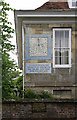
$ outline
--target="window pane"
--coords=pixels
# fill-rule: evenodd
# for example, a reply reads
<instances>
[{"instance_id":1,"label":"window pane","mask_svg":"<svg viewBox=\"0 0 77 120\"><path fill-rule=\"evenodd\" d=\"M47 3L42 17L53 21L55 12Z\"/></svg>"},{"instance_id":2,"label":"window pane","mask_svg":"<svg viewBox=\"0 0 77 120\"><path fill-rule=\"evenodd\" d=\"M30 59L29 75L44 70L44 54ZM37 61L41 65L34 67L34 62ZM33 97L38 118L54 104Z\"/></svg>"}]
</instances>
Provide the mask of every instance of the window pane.
<instances>
[{"instance_id":1,"label":"window pane","mask_svg":"<svg viewBox=\"0 0 77 120\"><path fill-rule=\"evenodd\" d=\"M55 47L60 47L60 31L55 31Z\"/></svg>"},{"instance_id":2,"label":"window pane","mask_svg":"<svg viewBox=\"0 0 77 120\"><path fill-rule=\"evenodd\" d=\"M69 58L67 57L57 56L59 57L55 57L55 64L61 65L64 64L69 64Z\"/></svg>"},{"instance_id":3,"label":"window pane","mask_svg":"<svg viewBox=\"0 0 77 120\"><path fill-rule=\"evenodd\" d=\"M61 31L60 34L61 45L61 49L63 47L67 48L65 47L69 47L69 31Z\"/></svg>"},{"instance_id":4,"label":"window pane","mask_svg":"<svg viewBox=\"0 0 77 120\"><path fill-rule=\"evenodd\" d=\"M77 7L77 1L73 1L75 2L72 2L72 6L75 7Z\"/></svg>"},{"instance_id":5,"label":"window pane","mask_svg":"<svg viewBox=\"0 0 77 120\"><path fill-rule=\"evenodd\" d=\"M61 56L68 57L69 55L69 49L61 49Z\"/></svg>"},{"instance_id":6,"label":"window pane","mask_svg":"<svg viewBox=\"0 0 77 120\"><path fill-rule=\"evenodd\" d=\"M59 57L55 57L55 64L60 64L60 57L58 56Z\"/></svg>"},{"instance_id":7,"label":"window pane","mask_svg":"<svg viewBox=\"0 0 77 120\"><path fill-rule=\"evenodd\" d=\"M56 58L58 56L60 56L60 51L58 49L56 52L55 50L55 54Z\"/></svg>"},{"instance_id":8,"label":"window pane","mask_svg":"<svg viewBox=\"0 0 77 120\"><path fill-rule=\"evenodd\" d=\"M69 62L69 49L65 49L59 48L60 49L55 49L55 64L61 64L59 65L64 64L68 64Z\"/></svg>"},{"instance_id":9,"label":"window pane","mask_svg":"<svg viewBox=\"0 0 77 120\"><path fill-rule=\"evenodd\" d=\"M60 31L60 45L61 49L63 47L65 47L65 42L64 31Z\"/></svg>"},{"instance_id":10,"label":"window pane","mask_svg":"<svg viewBox=\"0 0 77 120\"><path fill-rule=\"evenodd\" d=\"M68 59L69 61L68 57L61 57L61 64L68 64L69 63Z\"/></svg>"},{"instance_id":11,"label":"window pane","mask_svg":"<svg viewBox=\"0 0 77 120\"><path fill-rule=\"evenodd\" d=\"M65 47L69 47L69 31L65 31Z\"/></svg>"},{"instance_id":12,"label":"window pane","mask_svg":"<svg viewBox=\"0 0 77 120\"><path fill-rule=\"evenodd\" d=\"M55 52L55 64L61 64L61 50L60 49L56 49Z\"/></svg>"},{"instance_id":13,"label":"window pane","mask_svg":"<svg viewBox=\"0 0 77 120\"><path fill-rule=\"evenodd\" d=\"M63 31L60 30L59 31L55 31L55 47L69 47L69 31L65 30L67 31L63 30L65 31L61 30Z\"/></svg>"}]
</instances>

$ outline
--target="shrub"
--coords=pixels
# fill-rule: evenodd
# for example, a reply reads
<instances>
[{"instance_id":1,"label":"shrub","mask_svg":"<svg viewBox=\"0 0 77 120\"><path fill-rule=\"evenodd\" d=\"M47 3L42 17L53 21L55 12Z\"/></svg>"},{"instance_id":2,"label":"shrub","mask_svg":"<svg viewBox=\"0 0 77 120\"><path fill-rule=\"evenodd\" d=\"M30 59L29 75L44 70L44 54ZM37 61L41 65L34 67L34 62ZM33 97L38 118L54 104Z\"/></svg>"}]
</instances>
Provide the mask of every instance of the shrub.
<instances>
[{"instance_id":1,"label":"shrub","mask_svg":"<svg viewBox=\"0 0 77 120\"><path fill-rule=\"evenodd\" d=\"M52 94L47 91L43 91L40 95L41 98L53 98L53 96L51 95Z\"/></svg>"},{"instance_id":2,"label":"shrub","mask_svg":"<svg viewBox=\"0 0 77 120\"><path fill-rule=\"evenodd\" d=\"M26 89L24 92L24 98L36 98L36 93L34 92L30 89Z\"/></svg>"},{"instance_id":3,"label":"shrub","mask_svg":"<svg viewBox=\"0 0 77 120\"><path fill-rule=\"evenodd\" d=\"M42 91L40 94L35 92L32 90L28 88L28 90L27 88L24 92L24 98L39 98L37 99L42 98L53 98L53 96L51 95L52 94L47 91Z\"/></svg>"}]
</instances>

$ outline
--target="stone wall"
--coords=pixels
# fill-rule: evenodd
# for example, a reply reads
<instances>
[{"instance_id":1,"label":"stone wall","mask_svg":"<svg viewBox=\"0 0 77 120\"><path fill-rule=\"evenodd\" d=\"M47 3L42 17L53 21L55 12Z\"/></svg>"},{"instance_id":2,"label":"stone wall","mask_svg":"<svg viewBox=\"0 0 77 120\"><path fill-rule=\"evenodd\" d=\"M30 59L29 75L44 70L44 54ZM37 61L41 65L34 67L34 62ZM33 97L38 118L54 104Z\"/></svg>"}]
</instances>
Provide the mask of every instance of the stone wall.
<instances>
[{"instance_id":1,"label":"stone wall","mask_svg":"<svg viewBox=\"0 0 77 120\"><path fill-rule=\"evenodd\" d=\"M38 99L40 100L34 99L36 100L32 99L25 99L23 100L9 100L3 101L2 108L2 117L3 119L1 120L8 120L17 119L15 120L20 119L33 119L33 120L37 119L41 120L40 119L48 120L52 118L54 118L51 120L54 120L55 117L55 120L61 120L59 119L65 120L67 119L72 120L76 120L77 118L77 101L71 100L59 100L43 99Z\"/></svg>"},{"instance_id":2,"label":"stone wall","mask_svg":"<svg viewBox=\"0 0 77 120\"><path fill-rule=\"evenodd\" d=\"M35 91L49 90L52 93L52 95L54 90L58 90L58 92L61 90L66 90L62 94L64 93L64 99L65 98L73 98L71 97L75 98L75 91L76 87L74 86L76 86L75 82L76 84L75 77L75 42L76 38L74 37L76 37L75 24L29 24L25 25L25 36L26 38L26 34L32 34L30 35L34 34L38 35L39 34L51 34L51 60L26 60L25 58L25 67L26 65L26 63L51 63L51 73L47 74L39 74L41 73L37 74L26 74L26 67L25 68L25 90L26 88L26 87L30 87ZM72 63L71 61L72 67L70 68L58 68L54 69L53 66L53 28L71 28L72 32L71 35L72 33L71 48L71 59ZM56 96L58 97L62 97L59 95L61 92ZM69 93L70 90L70 95L68 95ZM67 92L67 95L65 95L66 94ZM61 96L63 97L63 95ZM25 52L26 54L26 51Z\"/></svg>"}]
</instances>

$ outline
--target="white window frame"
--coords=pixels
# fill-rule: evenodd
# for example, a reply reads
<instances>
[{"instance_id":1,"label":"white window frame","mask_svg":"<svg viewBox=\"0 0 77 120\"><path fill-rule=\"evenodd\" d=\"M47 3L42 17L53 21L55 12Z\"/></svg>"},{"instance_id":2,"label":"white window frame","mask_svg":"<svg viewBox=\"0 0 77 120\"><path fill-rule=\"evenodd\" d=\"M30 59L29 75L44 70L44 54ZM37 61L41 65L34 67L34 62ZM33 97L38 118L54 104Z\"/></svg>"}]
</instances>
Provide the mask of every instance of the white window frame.
<instances>
[{"instance_id":1,"label":"white window frame","mask_svg":"<svg viewBox=\"0 0 77 120\"><path fill-rule=\"evenodd\" d=\"M53 31L53 68L70 68L71 66L71 28L66 29L68 28L54 28ZM66 64L59 65L61 64L57 64L56 66L55 61L55 31L58 30L56 31L60 30L64 30L62 31L67 30L69 30L69 64L65 65Z\"/></svg>"},{"instance_id":2,"label":"white window frame","mask_svg":"<svg viewBox=\"0 0 77 120\"><path fill-rule=\"evenodd\" d=\"M77 6L72 6L72 2L74 1L75 3L77 0L68 0L69 6L71 8L77 8Z\"/></svg>"}]
</instances>

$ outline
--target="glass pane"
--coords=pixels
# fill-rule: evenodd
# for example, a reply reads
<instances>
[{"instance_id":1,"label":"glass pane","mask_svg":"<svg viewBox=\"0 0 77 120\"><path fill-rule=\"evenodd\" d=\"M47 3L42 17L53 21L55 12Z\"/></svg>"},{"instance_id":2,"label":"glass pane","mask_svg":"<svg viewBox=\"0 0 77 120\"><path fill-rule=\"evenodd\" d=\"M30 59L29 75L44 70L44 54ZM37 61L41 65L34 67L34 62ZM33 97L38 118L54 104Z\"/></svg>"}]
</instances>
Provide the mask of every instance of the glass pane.
<instances>
[{"instance_id":1,"label":"glass pane","mask_svg":"<svg viewBox=\"0 0 77 120\"><path fill-rule=\"evenodd\" d=\"M55 57L60 56L60 51L55 51Z\"/></svg>"},{"instance_id":2,"label":"glass pane","mask_svg":"<svg viewBox=\"0 0 77 120\"><path fill-rule=\"evenodd\" d=\"M65 47L69 47L69 31L65 31Z\"/></svg>"},{"instance_id":3,"label":"glass pane","mask_svg":"<svg viewBox=\"0 0 77 120\"><path fill-rule=\"evenodd\" d=\"M69 49L61 49L61 56L68 57L69 55Z\"/></svg>"},{"instance_id":4,"label":"glass pane","mask_svg":"<svg viewBox=\"0 0 77 120\"><path fill-rule=\"evenodd\" d=\"M55 47L60 47L60 31L55 31Z\"/></svg>"},{"instance_id":5,"label":"glass pane","mask_svg":"<svg viewBox=\"0 0 77 120\"><path fill-rule=\"evenodd\" d=\"M63 47L65 47L65 42L64 31L60 31L60 45L61 49Z\"/></svg>"},{"instance_id":6,"label":"glass pane","mask_svg":"<svg viewBox=\"0 0 77 120\"><path fill-rule=\"evenodd\" d=\"M60 60L59 56L57 57L55 57L55 64L60 64Z\"/></svg>"},{"instance_id":7,"label":"glass pane","mask_svg":"<svg viewBox=\"0 0 77 120\"><path fill-rule=\"evenodd\" d=\"M57 31L55 31L55 45L56 49L58 47L64 48L63 47L67 48L65 47L69 47L69 31L67 30L61 30L63 31L59 30Z\"/></svg>"},{"instance_id":8,"label":"glass pane","mask_svg":"<svg viewBox=\"0 0 77 120\"><path fill-rule=\"evenodd\" d=\"M64 64L69 64L69 49L65 49L59 48L60 49L55 49L55 64L61 64L59 65Z\"/></svg>"},{"instance_id":9,"label":"glass pane","mask_svg":"<svg viewBox=\"0 0 77 120\"><path fill-rule=\"evenodd\" d=\"M61 57L61 64L69 64L69 58L67 57Z\"/></svg>"},{"instance_id":10,"label":"glass pane","mask_svg":"<svg viewBox=\"0 0 77 120\"><path fill-rule=\"evenodd\" d=\"M65 63L63 64L69 64L69 57L66 57L65 62L64 60Z\"/></svg>"},{"instance_id":11,"label":"glass pane","mask_svg":"<svg viewBox=\"0 0 77 120\"><path fill-rule=\"evenodd\" d=\"M72 4L73 7L76 7L77 5L77 1L73 1Z\"/></svg>"}]
</instances>

